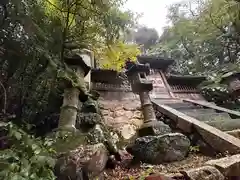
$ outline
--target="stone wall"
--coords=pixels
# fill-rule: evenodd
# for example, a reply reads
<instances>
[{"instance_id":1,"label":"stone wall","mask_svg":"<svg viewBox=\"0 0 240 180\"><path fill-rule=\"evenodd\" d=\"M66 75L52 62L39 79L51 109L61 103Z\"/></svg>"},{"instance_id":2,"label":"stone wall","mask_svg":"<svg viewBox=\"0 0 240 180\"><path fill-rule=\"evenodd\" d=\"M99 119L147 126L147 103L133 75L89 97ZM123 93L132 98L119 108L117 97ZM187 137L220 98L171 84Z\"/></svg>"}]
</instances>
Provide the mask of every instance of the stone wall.
<instances>
[{"instance_id":1,"label":"stone wall","mask_svg":"<svg viewBox=\"0 0 240 180\"><path fill-rule=\"evenodd\" d=\"M106 125L119 134L126 140L130 139L130 138L136 134L136 130L142 125L143 121L142 112L141 114L140 107L140 101L138 95L135 94L131 92L118 92L100 91L100 96L99 101L101 105L102 113L104 116L105 121Z\"/></svg>"}]
</instances>

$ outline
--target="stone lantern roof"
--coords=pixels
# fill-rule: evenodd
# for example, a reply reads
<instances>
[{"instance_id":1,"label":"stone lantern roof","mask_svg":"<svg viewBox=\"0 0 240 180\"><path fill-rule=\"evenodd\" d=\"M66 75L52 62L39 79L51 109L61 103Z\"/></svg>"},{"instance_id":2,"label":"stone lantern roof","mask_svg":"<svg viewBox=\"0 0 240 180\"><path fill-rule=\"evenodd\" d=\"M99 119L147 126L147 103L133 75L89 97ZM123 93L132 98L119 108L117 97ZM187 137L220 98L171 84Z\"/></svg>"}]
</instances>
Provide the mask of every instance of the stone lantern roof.
<instances>
[{"instance_id":1,"label":"stone lantern roof","mask_svg":"<svg viewBox=\"0 0 240 180\"><path fill-rule=\"evenodd\" d=\"M77 66L81 67L84 72L84 77L88 74L91 69L91 67L86 64L85 61L84 61L79 53L76 53L71 56L68 56L64 57L64 60L67 65L72 66Z\"/></svg>"},{"instance_id":2,"label":"stone lantern roof","mask_svg":"<svg viewBox=\"0 0 240 180\"><path fill-rule=\"evenodd\" d=\"M206 77L204 76L200 76L184 75L168 75L170 76L166 76L166 78L169 84L172 85L182 85L193 86L195 87L202 83L202 82L206 80Z\"/></svg>"},{"instance_id":3,"label":"stone lantern roof","mask_svg":"<svg viewBox=\"0 0 240 180\"><path fill-rule=\"evenodd\" d=\"M169 58L165 58L157 56L153 56L141 55L143 56L138 56L137 59L139 63L144 64L149 64L151 69L155 69L164 71L167 70L170 65L174 63L174 60Z\"/></svg>"},{"instance_id":4,"label":"stone lantern roof","mask_svg":"<svg viewBox=\"0 0 240 180\"><path fill-rule=\"evenodd\" d=\"M240 72L231 72L224 74L222 77L221 81L223 84L226 80L227 81L231 79L240 78Z\"/></svg>"},{"instance_id":5,"label":"stone lantern roof","mask_svg":"<svg viewBox=\"0 0 240 180\"><path fill-rule=\"evenodd\" d=\"M226 74L222 76L221 83L227 84L228 86L228 90L229 88L230 92L239 96L240 96L240 72L229 72L231 73L226 73Z\"/></svg>"}]
</instances>

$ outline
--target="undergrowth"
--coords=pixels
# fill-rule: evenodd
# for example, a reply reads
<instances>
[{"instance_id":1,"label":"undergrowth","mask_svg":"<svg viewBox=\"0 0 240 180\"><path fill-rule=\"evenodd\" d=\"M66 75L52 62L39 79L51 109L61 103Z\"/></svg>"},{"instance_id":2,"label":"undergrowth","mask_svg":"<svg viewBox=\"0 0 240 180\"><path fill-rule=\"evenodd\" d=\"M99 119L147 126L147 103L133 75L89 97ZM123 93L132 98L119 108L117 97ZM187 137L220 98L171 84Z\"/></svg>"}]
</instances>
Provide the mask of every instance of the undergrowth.
<instances>
[{"instance_id":1,"label":"undergrowth","mask_svg":"<svg viewBox=\"0 0 240 180\"><path fill-rule=\"evenodd\" d=\"M3 129L8 133L6 134L7 140L6 140L9 147L1 151L0 156L0 179L9 180L54 180L55 176L53 170L55 164L55 160L52 156L56 153L51 147L51 141L38 139L28 134L13 124L9 123Z\"/></svg>"}]
</instances>

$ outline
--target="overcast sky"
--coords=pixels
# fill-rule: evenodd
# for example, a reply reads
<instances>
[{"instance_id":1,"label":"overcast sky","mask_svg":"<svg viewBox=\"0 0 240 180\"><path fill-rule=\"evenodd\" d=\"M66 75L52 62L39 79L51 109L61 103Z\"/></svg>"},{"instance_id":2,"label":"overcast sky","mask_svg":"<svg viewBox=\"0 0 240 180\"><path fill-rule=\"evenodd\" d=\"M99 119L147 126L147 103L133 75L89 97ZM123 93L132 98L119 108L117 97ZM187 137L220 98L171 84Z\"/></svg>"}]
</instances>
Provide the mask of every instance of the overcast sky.
<instances>
[{"instance_id":1,"label":"overcast sky","mask_svg":"<svg viewBox=\"0 0 240 180\"><path fill-rule=\"evenodd\" d=\"M127 4L126 4L125 8L129 9L135 12L142 13L143 13L143 15L141 19L139 21L140 24L143 24L151 28L155 28L159 33L160 34L162 33L162 29L166 24L167 6L180 1L181 0L128 0Z\"/></svg>"}]
</instances>

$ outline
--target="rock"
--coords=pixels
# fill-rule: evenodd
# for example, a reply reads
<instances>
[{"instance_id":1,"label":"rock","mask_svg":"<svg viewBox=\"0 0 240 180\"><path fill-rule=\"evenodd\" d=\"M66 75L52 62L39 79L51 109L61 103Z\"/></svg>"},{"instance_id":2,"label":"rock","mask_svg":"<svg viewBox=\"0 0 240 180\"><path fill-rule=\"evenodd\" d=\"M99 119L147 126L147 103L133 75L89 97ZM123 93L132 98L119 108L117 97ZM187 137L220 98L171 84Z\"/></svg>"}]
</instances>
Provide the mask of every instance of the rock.
<instances>
[{"instance_id":1,"label":"rock","mask_svg":"<svg viewBox=\"0 0 240 180\"><path fill-rule=\"evenodd\" d=\"M167 174L167 177L171 177L172 179L179 180L184 180L184 175L178 172L179 173L175 173Z\"/></svg>"},{"instance_id":2,"label":"rock","mask_svg":"<svg viewBox=\"0 0 240 180\"><path fill-rule=\"evenodd\" d=\"M198 168L189 170L187 171L183 171L180 173L184 174L185 178L185 179L192 180L223 180L225 179L223 175L222 175L220 171L218 171L215 167L209 166L205 166Z\"/></svg>"},{"instance_id":3,"label":"rock","mask_svg":"<svg viewBox=\"0 0 240 180\"><path fill-rule=\"evenodd\" d=\"M238 155L234 155L229 157L220 158L222 159L211 160L207 162L206 161L206 165L210 165L216 167L223 175L227 177L234 176L240 176L240 154L236 154Z\"/></svg>"},{"instance_id":4,"label":"rock","mask_svg":"<svg viewBox=\"0 0 240 180\"><path fill-rule=\"evenodd\" d=\"M84 180L87 176L91 179L98 176L104 169L107 163L109 154L107 150L104 145L100 143L101 144L89 145L82 145L77 148L76 149L64 154L60 155L55 166L55 173L57 177L58 180L69 180L67 179L76 180Z\"/></svg>"},{"instance_id":5,"label":"rock","mask_svg":"<svg viewBox=\"0 0 240 180\"><path fill-rule=\"evenodd\" d=\"M133 116L132 118L141 119L142 117L143 116L141 111L137 110L138 111L134 111Z\"/></svg>"},{"instance_id":6,"label":"rock","mask_svg":"<svg viewBox=\"0 0 240 180\"><path fill-rule=\"evenodd\" d=\"M163 135L169 133L171 133L171 128L166 124L161 121L157 121L154 125L153 128L154 130L154 134L157 135Z\"/></svg>"},{"instance_id":7,"label":"rock","mask_svg":"<svg viewBox=\"0 0 240 180\"><path fill-rule=\"evenodd\" d=\"M133 124L136 128L140 128L143 124L143 120L139 119L132 119L130 120L131 124Z\"/></svg>"},{"instance_id":8,"label":"rock","mask_svg":"<svg viewBox=\"0 0 240 180\"><path fill-rule=\"evenodd\" d=\"M101 111L103 116L107 116L111 114L109 110L103 110Z\"/></svg>"},{"instance_id":9,"label":"rock","mask_svg":"<svg viewBox=\"0 0 240 180\"><path fill-rule=\"evenodd\" d=\"M114 124L114 118L110 116L106 116L105 118L104 116L104 121L106 125L111 126Z\"/></svg>"},{"instance_id":10,"label":"rock","mask_svg":"<svg viewBox=\"0 0 240 180\"><path fill-rule=\"evenodd\" d=\"M133 155L136 159L145 163L156 164L160 164L164 162L169 162L182 160L188 153L190 145L190 142L188 138L182 134L178 133L170 133L168 134L156 136L148 136L137 138L133 144L130 144L126 149L129 153Z\"/></svg>"},{"instance_id":11,"label":"rock","mask_svg":"<svg viewBox=\"0 0 240 180\"><path fill-rule=\"evenodd\" d=\"M132 111L125 111L125 116L129 119L131 119L133 116L134 115Z\"/></svg>"},{"instance_id":12,"label":"rock","mask_svg":"<svg viewBox=\"0 0 240 180\"><path fill-rule=\"evenodd\" d=\"M110 117L105 118L105 121L106 125L115 129L117 129L121 127L129 121L126 120L128 120L125 116L121 116L121 117L114 118Z\"/></svg>"},{"instance_id":13,"label":"rock","mask_svg":"<svg viewBox=\"0 0 240 180\"><path fill-rule=\"evenodd\" d=\"M125 110L121 109L116 111L115 111L113 115L115 116L113 117L120 117L125 115Z\"/></svg>"},{"instance_id":14,"label":"rock","mask_svg":"<svg viewBox=\"0 0 240 180\"><path fill-rule=\"evenodd\" d=\"M110 133L110 134L112 138L113 143L116 144L118 141L119 143L119 137L117 133L111 132Z\"/></svg>"},{"instance_id":15,"label":"rock","mask_svg":"<svg viewBox=\"0 0 240 180\"><path fill-rule=\"evenodd\" d=\"M138 101L131 101L133 102L126 101L126 103L125 103L123 108L125 109L123 110L133 111L137 109L138 106L139 108L140 102Z\"/></svg>"},{"instance_id":16,"label":"rock","mask_svg":"<svg viewBox=\"0 0 240 180\"><path fill-rule=\"evenodd\" d=\"M123 105L118 105L116 103L114 108L113 106L111 109L113 112L118 111L123 109Z\"/></svg>"},{"instance_id":17,"label":"rock","mask_svg":"<svg viewBox=\"0 0 240 180\"><path fill-rule=\"evenodd\" d=\"M76 124L77 125L75 125L77 129L81 129L82 130L91 128L95 126L95 125L100 123L102 119L100 115L96 113L78 113L77 115Z\"/></svg>"},{"instance_id":18,"label":"rock","mask_svg":"<svg viewBox=\"0 0 240 180\"><path fill-rule=\"evenodd\" d=\"M121 129L120 132L123 138L127 140L134 136L136 134L136 130L134 126L129 124L124 125Z\"/></svg>"}]
</instances>

